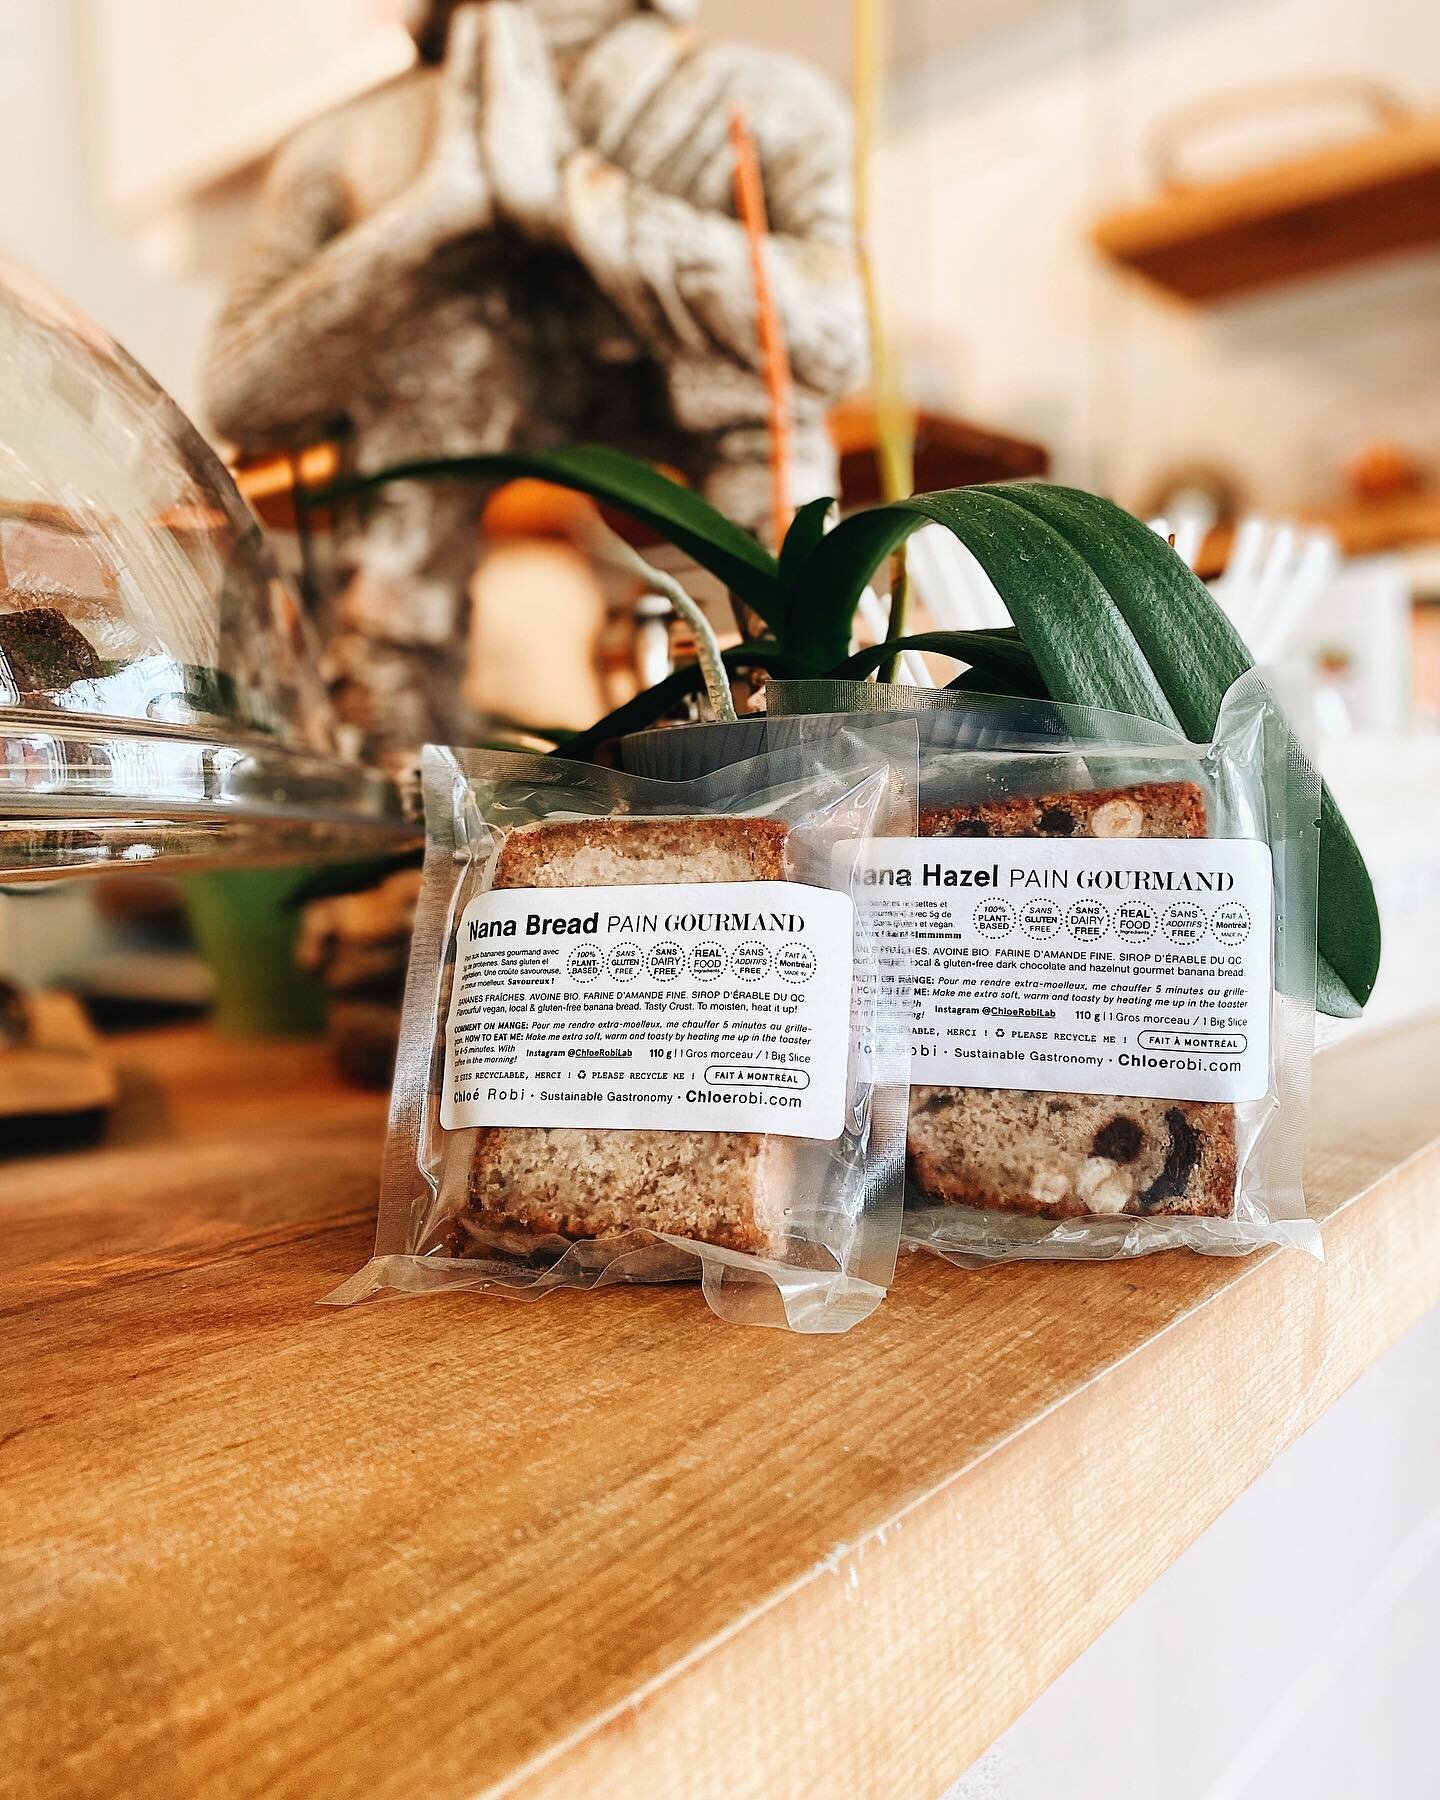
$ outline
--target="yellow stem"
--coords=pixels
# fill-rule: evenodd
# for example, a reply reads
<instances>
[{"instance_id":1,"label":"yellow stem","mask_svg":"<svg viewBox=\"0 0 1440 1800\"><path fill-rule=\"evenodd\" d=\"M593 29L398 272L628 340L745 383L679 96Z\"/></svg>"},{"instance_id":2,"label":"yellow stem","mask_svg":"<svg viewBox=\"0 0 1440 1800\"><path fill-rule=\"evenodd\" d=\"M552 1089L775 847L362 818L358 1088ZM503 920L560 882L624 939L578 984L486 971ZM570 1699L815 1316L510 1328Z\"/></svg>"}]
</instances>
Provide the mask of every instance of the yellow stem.
<instances>
[{"instance_id":1,"label":"yellow stem","mask_svg":"<svg viewBox=\"0 0 1440 1800\"><path fill-rule=\"evenodd\" d=\"M909 496L914 486L914 414L904 400L903 388L885 329L870 241L872 211L870 177L879 108L880 74L883 62L884 31L883 0L852 0L852 39L855 134L854 180L857 260L864 295L870 341L876 454L882 499L888 502ZM903 636L908 585L903 544L892 560L891 605L885 641ZM893 682L900 662L897 656L881 669L878 679Z\"/></svg>"}]
</instances>

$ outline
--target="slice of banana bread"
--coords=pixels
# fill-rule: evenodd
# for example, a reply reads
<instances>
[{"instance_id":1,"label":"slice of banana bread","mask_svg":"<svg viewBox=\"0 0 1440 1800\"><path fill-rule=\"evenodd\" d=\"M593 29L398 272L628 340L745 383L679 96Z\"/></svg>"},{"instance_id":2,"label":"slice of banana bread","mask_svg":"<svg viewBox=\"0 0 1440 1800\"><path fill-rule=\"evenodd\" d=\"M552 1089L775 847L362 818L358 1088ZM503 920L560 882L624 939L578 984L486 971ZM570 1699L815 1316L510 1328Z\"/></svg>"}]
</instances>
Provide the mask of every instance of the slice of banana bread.
<instances>
[{"instance_id":1,"label":"slice of banana bread","mask_svg":"<svg viewBox=\"0 0 1440 1800\"><path fill-rule=\"evenodd\" d=\"M1237 1179L1234 1110L1229 1104L992 1089L916 1086L911 1093L908 1150L912 1183L931 1201L1057 1218L1120 1213L1231 1216ZM1194 782L1158 782L1104 790L1064 792L949 807L921 808L921 836L1163 838L1203 838L1207 822L1204 793Z\"/></svg>"},{"instance_id":2,"label":"slice of banana bread","mask_svg":"<svg viewBox=\"0 0 1440 1800\"><path fill-rule=\"evenodd\" d=\"M911 1174L918 1189L936 1201L1057 1218L1121 1213L1229 1215L1233 1209L1236 1169L1233 1110L1228 1104L1009 1090L919 1087L912 1090L908 1145Z\"/></svg>"},{"instance_id":3,"label":"slice of banana bread","mask_svg":"<svg viewBox=\"0 0 1440 1800\"><path fill-rule=\"evenodd\" d=\"M490 1128L476 1134L466 1203L450 1240L456 1254L465 1255L469 1228L514 1229L584 1240L648 1228L760 1254L777 1254L783 1249L789 1145L782 1139L758 1133L571 1128ZM788 827L777 820L708 818L658 819L611 818L534 824L507 836L492 879L495 888L655 885L784 879Z\"/></svg>"}]
</instances>

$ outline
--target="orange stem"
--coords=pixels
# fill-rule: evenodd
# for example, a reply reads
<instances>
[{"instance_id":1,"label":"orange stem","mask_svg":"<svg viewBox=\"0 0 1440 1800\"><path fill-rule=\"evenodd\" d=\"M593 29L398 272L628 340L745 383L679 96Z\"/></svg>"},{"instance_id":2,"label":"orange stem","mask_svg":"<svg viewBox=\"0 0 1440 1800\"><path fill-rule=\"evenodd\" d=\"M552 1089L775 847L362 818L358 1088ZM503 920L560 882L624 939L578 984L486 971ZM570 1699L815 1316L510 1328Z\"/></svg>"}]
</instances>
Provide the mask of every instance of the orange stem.
<instances>
[{"instance_id":1,"label":"orange stem","mask_svg":"<svg viewBox=\"0 0 1440 1800\"><path fill-rule=\"evenodd\" d=\"M730 138L734 163L734 190L736 210L747 239L755 298L757 334L770 417L773 535L775 549L783 541L792 517L789 483L790 418L792 380L787 348L769 279L764 250L769 231L762 175L755 145L739 105L731 113Z\"/></svg>"}]
</instances>

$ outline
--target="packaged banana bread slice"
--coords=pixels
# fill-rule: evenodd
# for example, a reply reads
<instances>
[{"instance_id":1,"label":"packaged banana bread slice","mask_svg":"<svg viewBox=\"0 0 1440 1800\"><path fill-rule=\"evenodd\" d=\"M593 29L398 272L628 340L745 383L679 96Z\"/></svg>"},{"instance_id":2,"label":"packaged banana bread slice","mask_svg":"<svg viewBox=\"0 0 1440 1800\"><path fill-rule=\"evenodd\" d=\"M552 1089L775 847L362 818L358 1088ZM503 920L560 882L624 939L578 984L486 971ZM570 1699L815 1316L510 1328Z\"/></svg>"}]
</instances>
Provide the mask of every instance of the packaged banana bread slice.
<instances>
[{"instance_id":1,"label":"packaged banana bread slice","mask_svg":"<svg viewBox=\"0 0 1440 1800\"><path fill-rule=\"evenodd\" d=\"M465 1206L447 1222L455 1255L496 1229L515 1228L576 1240L598 1238L643 1227L763 1256L784 1255L788 1140L768 1132L499 1126L477 1131ZM617 819L533 823L508 835L496 864L491 890L782 882L786 877L787 823L771 818Z\"/></svg>"},{"instance_id":2,"label":"packaged banana bread slice","mask_svg":"<svg viewBox=\"0 0 1440 1800\"><path fill-rule=\"evenodd\" d=\"M909 1166L917 1192L930 1200L1057 1219L1120 1214L1233 1216L1236 1194L1235 1119L1232 1103L1020 1090L916 1085L910 1103ZM1126 788L1078 789L975 803L921 807L920 833L929 838L1202 839L1208 834L1205 792L1196 780L1142 782Z\"/></svg>"},{"instance_id":3,"label":"packaged banana bread slice","mask_svg":"<svg viewBox=\"0 0 1440 1800\"><path fill-rule=\"evenodd\" d=\"M1319 1232L1305 1214L1300 1168L1313 1039L1319 783L1256 674L1230 690L1209 744L1195 744L1149 721L1097 710L942 691L888 691L886 707L912 705L921 730L921 804L916 842L873 846L863 892L877 930L912 941L912 1060L905 1240L965 1264L1029 1257L1096 1259L1177 1247L1234 1254L1271 1242L1319 1251ZM852 684L804 684L803 704L858 705ZM785 683L770 688L772 712L795 702Z\"/></svg>"},{"instance_id":4,"label":"packaged banana bread slice","mask_svg":"<svg viewBox=\"0 0 1440 1800\"><path fill-rule=\"evenodd\" d=\"M694 1279L722 1317L807 1331L843 1331L874 1309L889 1282L899 1241L908 1079L904 953L878 948L855 903L867 846L883 833L914 835L918 737L913 722L870 719L838 724L690 783L650 781L553 757L427 749L424 760L428 850L407 989L375 1258L330 1298L344 1304L388 1287L420 1292L447 1285L535 1297L558 1287Z\"/></svg>"}]
</instances>

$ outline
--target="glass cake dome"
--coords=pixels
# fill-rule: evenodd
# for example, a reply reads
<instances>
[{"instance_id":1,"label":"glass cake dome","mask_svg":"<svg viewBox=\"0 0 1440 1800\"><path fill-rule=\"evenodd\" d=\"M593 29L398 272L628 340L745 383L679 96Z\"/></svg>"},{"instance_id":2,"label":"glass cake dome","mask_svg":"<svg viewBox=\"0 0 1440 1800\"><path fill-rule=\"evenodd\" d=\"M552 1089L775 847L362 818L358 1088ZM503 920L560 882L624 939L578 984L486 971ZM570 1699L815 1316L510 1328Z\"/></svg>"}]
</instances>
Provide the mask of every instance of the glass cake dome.
<instances>
[{"instance_id":1,"label":"glass cake dome","mask_svg":"<svg viewBox=\"0 0 1440 1800\"><path fill-rule=\"evenodd\" d=\"M0 880L10 881L169 858L264 861L367 855L413 835L389 780L338 755L334 717L302 610L225 468L173 401L98 327L17 266L0 261Z\"/></svg>"}]
</instances>

